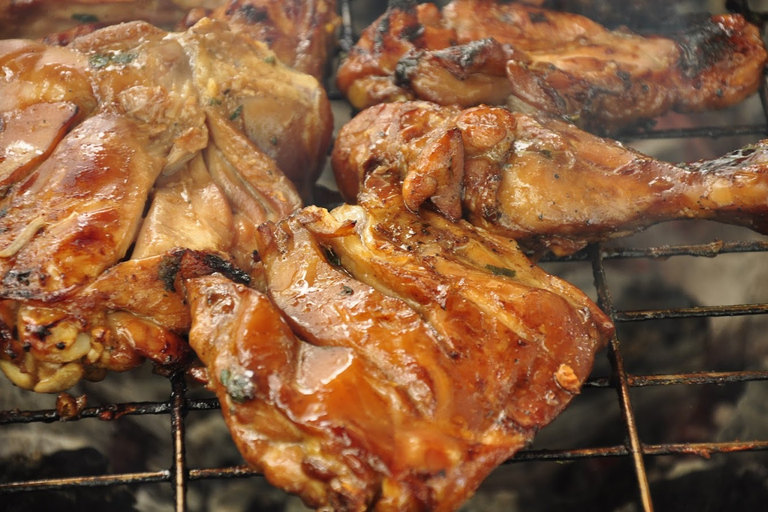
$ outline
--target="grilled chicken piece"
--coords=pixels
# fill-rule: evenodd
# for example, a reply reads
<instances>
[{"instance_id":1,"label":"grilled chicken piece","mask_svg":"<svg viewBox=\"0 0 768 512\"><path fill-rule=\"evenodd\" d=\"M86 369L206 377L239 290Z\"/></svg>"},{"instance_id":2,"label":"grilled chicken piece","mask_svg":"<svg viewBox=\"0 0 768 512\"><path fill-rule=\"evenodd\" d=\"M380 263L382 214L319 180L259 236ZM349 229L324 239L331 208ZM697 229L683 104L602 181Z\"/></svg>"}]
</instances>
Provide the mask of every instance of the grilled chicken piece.
<instances>
[{"instance_id":1,"label":"grilled chicken piece","mask_svg":"<svg viewBox=\"0 0 768 512\"><path fill-rule=\"evenodd\" d=\"M100 380L107 371L124 371L136 367L146 358L163 367L177 367L189 362L191 354L186 338L190 323L189 309L183 291L181 274L187 278L219 272L239 282L249 282L249 276L238 269L222 254L209 251L195 252L185 249L175 249L156 256L122 262L108 269L89 285L68 296L66 300L53 302L0 300L0 335L2 339L2 354L0 368L13 383L20 387L40 392L56 392L69 388L81 379Z\"/></svg>"},{"instance_id":2,"label":"grilled chicken piece","mask_svg":"<svg viewBox=\"0 0 768 512\"><path fill-rule=\"evenodd\" d=\"M56 48L22 40L0 43L0 61L5 75L0 90L13 96L0 95L1 139L9 141L2 167L2 215L0 219L0 332L0 367L17 385L43 392L61 391L83 378L98 378L107 370L123 371L148 358L159 364L181 364L190 354L185 340L190 320L182 289L175 283L178 272L188 276L224 271L246 280L260 271L252 266L256 227L264 221L281 219L303 204L294 185L242 129L226 100L212 101L224 86L232 103L264 94L291 107L290 115L260 117L260 137L291 137L296 154L302 155L302 141L310 145L330 138L330 118L324 93L315 79L259 57L272 55L264 45L230 32L223 23L205 20L185 33L168 33L141 21L109 27L79 38L68 48ZM48 124L31 131L27 128L45 114ZM294 91L289 84L295 76L300 85ZM310 156L296 157L309 167ZM13 148L26 145L26 153Z\"/></svg>"},{"instance_id":3,"label":"grilled chicken piece","mask_svg":"<svg viewBox=\"0 0 768 512\"><path fill-rule=\"evenodd\" d=\"M259 251L266 274L268 294L212 276L186 281L193 318L190 343L206 366L226 420L242 455L274 484L301 496L309 506L337 510L455 510L469 497L487 474L531 440L535 432L554 418L578 392L592 365L593 357L614 329L606 316L577 289L532 265L513 242L464 224L454 224L437 215L419 217L405 210L397 191L378 187L364 206L343 206L331 212L311 206L278 223L261 225Z\"/></svg>"},{"instance_id":4,"label":"grilled chicken piece","mask_svg":"<svg viewBox=\"0 0 768 512\"><path fill-rule=\"evenodd\" d=\"M422 102L378 105L362 112L340 131L332 158L338 184L347 199L354 202L367 175L380 175L401 183L405 204L415 212L426 200L453 221L465 216L471 223L515 239L530 248L545 248L562 256L576 251L589 243L626 235L662 221L678 219L710 219L744 226L768 234L768 141L715 162L677 166L647 157L617 142L591 135L568 123L546 117L535 118L500 107L475 107L465 110Z\"/></svg>"},{"instance_id":5,"label":"grilled chicken piece","mask_svg":"<svg viewBox=\"0 0 768 512\"><path fill-rule=\"evenodd\" d=\"M340 19L336 12L336 0L227 0L214 9L197 8L190 11L183 23L189 27L204 17L226 21L232 30L255 40L265 42L281 61L291 67L321 80L327 75L329 61L336 46L338 28L340 24Z\"/></svg>"},{"instance_id":6,"label":"grilled chicken piece","mask_svg":"<svg viewBox=\"0 0 768 512\"><path fill-rule=\"evenodd\" d=\"M316 79L282 64L265 44L229 30L226 24L205 19L178 37L190 55L190 62L193 67L194 83L201 96L201 103L229 120L255 144L259 150L274 160L279 168L296 186L301 196L307 199L311 196L311 189L323 168L330 145L333 128L333 119L328 99L324 89Z\"/></svg>"},{"instance_id":7,"label":"grilled chicken piece","mask_svg":"<svg viewBox=\"0 0 768 512\"><path fill-rule=\"evenodd\" d=\"M0 38L5 39L14 38L37 39L56 33L71 31L77 32L78 28L83 28L88 32L106 26L130 21L143 20L161 28L172 29L185 15L190 9L204 7L214 7L220 5L223 0L0 0Z\"/></svg>"},{"instance_id":8,"label":"grilled chicken piece","mask_svg":"<svg viewBox=\"0 0 768 512\"><path fill-rule=\"evenodd\" d=\"M641 37L625 30L611 31L579 15L550 11L517 3L499 3L488 0L454 0L440 12L434 5L399 1L365 31L338 71L338 86L359 110L384 101L419 99L467 107L482 104L503 104L524 112L541 111L575 120L581 127L604 134L648 120L672 110L685 112L719 108L734 104L754 93L760 85L766 54L758 28L746 22L741 15L714 16L704 23L670 37Z\"/></svg>"}]
</instances>

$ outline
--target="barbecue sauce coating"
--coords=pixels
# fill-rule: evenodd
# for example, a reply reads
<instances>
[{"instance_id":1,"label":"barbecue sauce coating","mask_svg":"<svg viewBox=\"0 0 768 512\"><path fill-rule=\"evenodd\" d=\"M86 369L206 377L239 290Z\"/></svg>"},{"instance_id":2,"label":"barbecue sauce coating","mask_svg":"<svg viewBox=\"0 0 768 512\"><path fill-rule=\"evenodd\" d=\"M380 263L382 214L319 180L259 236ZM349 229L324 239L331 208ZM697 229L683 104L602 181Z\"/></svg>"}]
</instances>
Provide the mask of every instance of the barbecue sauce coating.
<instances>
[{"instance_id":1,"label":"barbecue sauce coating","mask_svg":"<svg viewBox=\"0 0 768 512\"><path fill-rule=\"evenodd\" d=\"M533 266L512 241L485 233L464 223L454 224L435 214L420 217L406 210L392 188L378 187L366 206L343 206L331 212L315 207L305 208L281 223L261 225L259 251L267 282L267 294L212 276L186 281L193 318L189 342L205 364L232 435L245 459L276 485L301 496L308 505L326 510L456 510L474 491L487 474L531 440L537 429L550 422L572 399L591 370L594 355L612 333L611 322L581 291Z\"/></svg>"},{"instance_id":2,"label":"barbecue sauce coating","mask_svg":"<svg viewBox=\"0 0 768 512\"><path fill-rule=\"evenodd\" d=\"M617 142L589 134L568 123L544 116L533 117L498 107L475 107L464 110L425 102L404 102L374 106L360 113L339 132L331 159L339 188L348 201L355 201L368 175L388 175L400 180L405 203L413 212L428 203L454 221L463 216L472 223L511 238L530 248L550 250L561 255L575 252L591 242L623 236L663 221L679 219L710 219L749 227L759 232L768 233L768 148L764 142L712 162L678 166L652 159ZM460 132L460 143L446 144L443 138L456 129Z\"/></svg>"},{"instance_id":3,"label":"barbecue sauce coating","mask_svg":"<svg viewBox=\"0 0 768 512\"><path fill-rule=\"evenodd\" d=\"M717 15L672 36L640 36L625 29L609 30L583 16L538 8L514 2L502 3L487 0L454 0L441 10L430 4L390 9L366 30L338 71L338 87L359 110L386 101L418 99L467 107L482 104L506 105L525 112L538 111L569 118L590 131L606 133L646 122L671 110L685 112L720 108L738 103L758 90L767 56L758 28L746 22L742 15Z\"/></svg>"}]
</instances>

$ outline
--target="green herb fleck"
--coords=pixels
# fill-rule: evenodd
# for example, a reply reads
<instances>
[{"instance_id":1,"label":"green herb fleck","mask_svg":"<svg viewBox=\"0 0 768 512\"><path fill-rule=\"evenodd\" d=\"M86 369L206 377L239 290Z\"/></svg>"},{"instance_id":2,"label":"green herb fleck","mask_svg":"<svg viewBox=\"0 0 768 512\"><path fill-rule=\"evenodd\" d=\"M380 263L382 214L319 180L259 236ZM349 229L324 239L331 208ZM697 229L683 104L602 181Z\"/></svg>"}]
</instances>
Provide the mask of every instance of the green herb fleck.
<instances>
[{"instance_id":1,"label":"green herb fleck","mask_svg":"<svg viewBox=\"0 0 768 512\"><path fill-rule=\"evenodd\" d=\"M263 59L264 61L265 62L269 64L275 64L276 60L275 56L274 55L270 55Z\"/></svg>"},{"instance_id":2,"label":"green herb fleck","mask_svg":"<svg viewBox=\"0 0 768 512\"><path fill-rule=\"evenodd\" d=\"M278 140L276 136L272 136L270 140L271 144L273 145L277 145Z\"/></svg>"},{"instance_id":3,"label":"green herb fleck","mask_svg":"<svg viewBox=\"0 0 768 512\"><path fill-rule=\"evenodd\" d=\"M130 63L137 58L137 54L125 52L114 54L111 58L112 63L120 65L125 65Z\"/></svg>"},{"instance_id":4,"label":"green herb fleck","mask_svg":"<svg viewBox=\"0 0 768 512\"><path fill-rule=\"evenodd\" d=\"M223 101L217 98L210 98L209 101L209 106L217 105L221 105Z\"/></svg>"},{"instance_id":5,"label":"green herb fleck","mask_svg":"<svg viewBox=\"0 0 768 512\"><path fill-rule=\"evenodd\" d=\"M71 19L83 23L95 23L99 21L98 17L92 14L86 13L75 13L71 15Z\"/></svg>"},{"instance_id":6,"label":"green herb fleck","mask_svg":"<svg viewBox=\"0 0 768 512\"><path fill-rule=\"evenodd\" d=\"M499 276L503 276L513 278L516 276L516 272L514 270L503 267L494 266L494 265L489 264L484 267L488 270L493 274Z\"/></svg>"},{"instance_id":7,"label":"green herb fleck","mask_svg":"<svg viewBox=\"0 0 768 512\"><path fill-rule=\"evenodd\" d=\"M545 158L550 159L552 158L552 153L550 150L546 149L542 149L540 152Z\"/></svg>"},{"instance_id":8,"label":"green herb fleck","mask_svg":"<svg viewBox=\"0 0 768 512\"><path fill-rule=\"evenodd\" d=\"M110 62L110 56L103 54L95 54L90 56L88 60L90 66L97 69L108 66Z\"/></svg>"},{"instance_id":9,"label":"green herb fleck","mask_svg":"<svg viewBox=\"0 0 768 512\"><path fill-rule=\"evenodd\" d=\"M105 54L95 54L89 57L89 64L91 67L99 69L107 66L111 64L121 65L125 65L130 63L137 58L137 54L125 52L122 52L111 55Z\"/></svg>"},{"instance_id":10,"label":"green herb fleck","mask_svg":"<svg viewBox=\"0 0 768 512\"><path fill-rule=\"evenodd\" d=\"M234 120L238 118L241 114L243 109L243 105L239 105L233 112L229 117L230 120Z\"/></svg>"},{"instance_id":11,"label":"green herb fleck","mask_svg":"<svg viewBox=\"0 0 768 512\"><path fill-rule=\"evenodd\" d=\"M223 369L220 374L220 379L228 394L233 401L237 403L242 403L255 397L255 392L252 380L253 372L248 370L242 373L234 373L228 369Z\"/></svg>"},{"instance_id":12,"label":"green herb fleck","mask_svg":"<svg viewBox=\"0 0 768 512\"><path fill-rule=\"evenodd\" d=\"M354 291L351 287L344 285L342 287L342 295L349 295L353 294L353 290Z\"/></svg>"},{"instance_id":13,"label":"green herb fleck","mask_svg":"<svg viewBox=\"0 0 768 512\"><path fill-rule=\"evenodd\" d=\"M341 261L337 254L331 249L329 248L325 248L324 252L327 259L330 264L338 267L341 266Z\"/></svg>"}]
</instances>

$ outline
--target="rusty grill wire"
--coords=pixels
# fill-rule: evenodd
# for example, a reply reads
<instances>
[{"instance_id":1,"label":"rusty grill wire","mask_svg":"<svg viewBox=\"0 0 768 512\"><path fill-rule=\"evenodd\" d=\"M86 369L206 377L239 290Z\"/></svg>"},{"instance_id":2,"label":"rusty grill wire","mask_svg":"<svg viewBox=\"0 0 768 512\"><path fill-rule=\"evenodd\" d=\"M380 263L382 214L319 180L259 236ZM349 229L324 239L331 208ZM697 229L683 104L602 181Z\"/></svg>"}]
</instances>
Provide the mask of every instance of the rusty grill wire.
<instances>
[{"instance_id":1,"label":"rusty grill wire","mask_svg":"<svg viewBox=\"0 0 768 512\"><path fill-rule=\"evenodd\" d=\"M174 507L177 512L187 511L187 489L192 481L253 477L261 474L245 465L216 468L197 468L188 466L185 441L185 418L190 412L216 410L220 408L216 398L193 398L188 395L184 371L167 375L171 388L168 400L153 402L122 402L82 408L69 416L56 410L0 410L0 439L4 425L85 420L95 418L104 421L118 421L122 416L167 415L169 422L172 459L165 470L60 478L48 478L0 483L0 494L89 488L122 485L166 484L172 486ZM572 449L526 449L517 454L506 464L519 464L534 461L568 461L593 458L614 457L631 459L636 479L637 499L643 510L649 512L654 508L645 461L648 456L692 454L707 457L713 454L768 450L768 439L718 442L690 442L655 444L644 443L640 437L630 395L630 389L653 386L688 385L722 385L768 380L768 371L705 371L689 373L634 375L627 370L620 340L615 336L609 343L607 353L611 368L610 376L589 378L584 388L612 388L616 390L626 441L619 444ZM694 245L667 245L649 248L592 246L572 256L542 261L573 262L591 262L598 304L617 324L650 320L768 314L768 303L639 310L619 310L615 308L606 276L605 260L639 259L660 260L680 256L713 258L719 255L768 251L768 241L716 242ZM680 129L652 130L632 134L632 139L679 139L699 137L714 138L745 135L763 137L768 135L768 79L764 79L760 94L765 122L749 125L707 126ZM341 50L348 51L357 36L353 28L352 0L339 0L339 8L342 19ZM729 10L745 14L749 19L762 25L768 14L752 12L748 0L728 0L725 5ZM341 99L331 86L331 99Z\"/></svg>"}]
</instances>

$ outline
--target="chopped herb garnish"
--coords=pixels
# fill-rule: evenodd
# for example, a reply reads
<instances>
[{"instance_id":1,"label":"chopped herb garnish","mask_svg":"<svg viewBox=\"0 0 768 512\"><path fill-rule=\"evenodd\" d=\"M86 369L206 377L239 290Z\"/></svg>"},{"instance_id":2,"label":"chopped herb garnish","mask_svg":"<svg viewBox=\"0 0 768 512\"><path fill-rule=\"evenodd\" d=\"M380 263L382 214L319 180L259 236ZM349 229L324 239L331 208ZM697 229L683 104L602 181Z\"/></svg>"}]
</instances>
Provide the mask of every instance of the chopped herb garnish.
<instances>
[{"instance_id":1,"label":"chopped herb garnish","mask_svg":"<svg viewBox=\"0 0 768 512\"><path fill-rule=\"evenodd\" d=\"M227 369L223 369L220 374L220 379L228 394L233 401L237 403L242 403L255 397L255 392L252 380L253 372L248 369L242 373L234 373Z\"/></svg>"},{"instance_id":2,"label":"chopped herb garnish","mask_svg":"<svg viewBox=\"0 0 768 512\"><path fill-rule=\"evenodd\" d=\"M210 98L209 100L209 104L210 106L217 105L221 105L223 101L217 98Z\"/></svg>"},{"instance_id":3,"label":"chopped herb garnish","mask_svg":"<svg viewBox=\"0 0 768 512\"><path fill-rule=\"evenodd\" d=\"M243 109L243 105L239 105L233 112L229 117L230 120L234 120L238 118L241 114Z\"/></svg>"},{"instance_id":4,"label":"chopped herb garnish","mask_svg":"<svg viewBox=\"0 0 768 512\"><path fill-rule=\"evenodd\" d=\"M489 264L484 267L495 275L508 277L513 278L516 276L516 271L504 267L500 267Z\"/></svg>"},{"instance_id":5,"label":"chopped herb garnish","mask_svg":"<svg viewBox=\"0 0 768 512\"><path fill-rule=\"evenodd\" d=\"M276 136L272 136L270 140L271 144L273 145L277 145L278 140Z\"/></svg>"},{"instance_id":6,"label":"chopped herb garnish","mask_svg":"<svg viewBox=\"0 0 768 512\"><path fill-rule=\"evenodd\" d=\"M349 295L353 294L353 290L354 291L351 287L344 285L342 287L342 295Z\"/></svg>"},{"instance_id":7,"label":"chopped herb garnish","mask_svg":"<svg viewBox=\"0 0 768 512\"><path fill-rule=\"evenodd\" d=\"M552 155L552 153L550 150L546 149L542 149L540 152L543 156L549 159L551 159Z\"/></svg>"},{"instance_id":8,"label":"chopped herb garnish","mask_svg":"<svg viewBox=\"0 0 768 512\"><path fill-rule=\"evenodd\" d=\"M134 53L123 52L115 54L111 57L112 63L120 65L125 65L130 63L137 58L137 54Z\"/></svg>"},{"instance_id":9,"label":"chopped herb garnish","mask_svg":"<svg viewBox=\"0 0 768 512\"><path fill-rule=\"evenodd\" d=\"M89 64L91 67L99 69L107 66L111 64L124 65L131 63L138 55L134 53L122 52L111 55L107 54L95 54L89 57Z\"/></svg>"},{"instance_id":10,"label":"chopped herb garnish","mask_svg":"<svg viewBox=\"0 0 768 512\"><path fill-rule=\"evenodd\" d=\"M331 249L329 248L325 248L324 251L326 257L328 261L331 265L338 266L336 267L341 266L341 261L337 254Z\"/></svg>"},{"instance_id":11,"label":"chopped herb garnish","mask_svg":"<svg viewBox=\"0 0 768 512\"><path fill-rule=\"evenodd\" d=\"M90 66L94 68L101 68L107 66L110 62L110 56L103 54L95 54L90 56L88 61Z\"/></svg>"},{"instance_id":12,"label":"chopped herb garnish","mask_svg":"<svg viewBox=\"0 0 768 512\"><path fill-rule=\"evenodd\" d=\"M274 55L271 55L264 58L265 63L274 64L276 61L276 59Z\"/></svg>"},{"instance_id":13,"label":"chopped herb garnish","mask_svg":"<svg viewBox=\"0 0 768 512\"><path fill-rule=\"evenodd\" d=\"M95 23L99 21L98 17L92 14L86 13L75 13L71 15L71 19L83 23Z\"/></svg>"}]
</instances>

